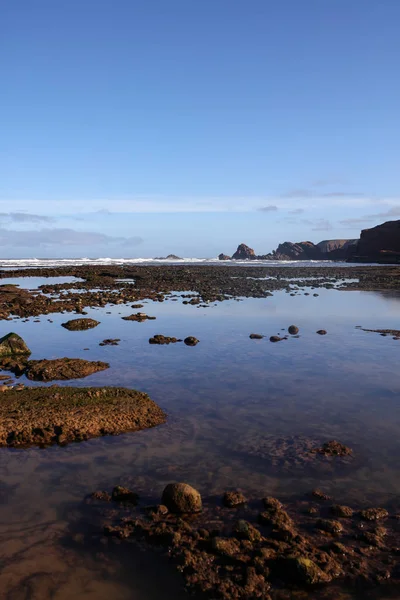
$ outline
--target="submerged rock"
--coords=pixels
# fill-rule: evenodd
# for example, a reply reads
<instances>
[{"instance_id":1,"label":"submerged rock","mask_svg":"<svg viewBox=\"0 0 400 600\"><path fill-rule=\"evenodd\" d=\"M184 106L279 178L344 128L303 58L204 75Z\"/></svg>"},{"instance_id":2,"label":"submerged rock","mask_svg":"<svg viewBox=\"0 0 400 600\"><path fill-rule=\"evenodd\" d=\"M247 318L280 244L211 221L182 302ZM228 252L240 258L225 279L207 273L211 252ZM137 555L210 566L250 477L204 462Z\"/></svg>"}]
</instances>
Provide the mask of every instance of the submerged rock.
<instances>
[{"instance_id":1,"label":"submerged rock","mask_svg":"<svg viewBox=\"0 0 400 600\"><path fill-rule=\"evenodd\" d=\"M265 336L264 335L252 333L252 334L249 335L249 338L252 339L263 339Z\"/></svg>"},{"instance_id":2,"label":"submerged rock","mask_svg":"<svg viewBox=\"0 0 400 600\"><path fill-rule=\"evenodd\" d=\"M353 509L347 506L334 504L331 508L331 511L335 516L345 518L350 518L354 515Z\"/></svg>"},{"instance_id":3,"label":"submerged rock","mask_svg":"<svg viewBox=\"0 0 400 600\"><path fill-rule=\"evenodd\" d=\"M42 359L44 360L34 360L28 361L24 372L27 378L31 380L38 381L67 380L81 378L85 377L99 371L109 368L109 364L101 361L89 361L82 359L61 358L52 360Z\"/></svg>"},{"instance_id":4,"label":"submerged rock","mask_svg":"<svg viewBox=\"0 0 400 600\"><path fill-rule=\"evenodd\" d=\"M322 329L320 331L319 329L316 333L320 335L326 335L327 333L327 331Z\"/></svg>"},{"instance_id":5,"label":"submerged rock","mask_svg":"<svg viewBox=\"0 0 400 600\"><path fill-rule=\"evenodd\" d=\"M130 316L121 317L123 320L141 322L148 320L154 320L157 318L146 315L145 313L135 313L137 314L128 315Z\"/></svg>"},{"instance_id":6,"label":"submerged rock","mask_svg":"<svg viewBox=\"0 0 400 600\"><path fill-rule=\"evenodd\" d=\"M118 338L114 339L106 339L99 343L99 346L114 346L118 345L121 340Z\"/></svg>"},{"instance_id":7,"label":"submerged rock","mask_svg":"<svg viewBox=\"0 0 400 600\"><path fill-rule=\"evenodd\" d=\"M0 338L0 358L3 357L17 355L30 355L31 351L30 350L22 338L17 334L12 332Z\"/></svg>"},{"instance_id":8,"label":"submerged rock","mask_svg":"<svg viewBox=\"0 0 400 600\"><path fill-rule=\"evenodd\" d=\"M295 325L290 325L288 328L288 330L289 334L293 335L297 335L299 332L299 328Z\"/></svg>"},{"instance_id":9,"label":"submerged rock","mask_svg":"<svg viewBox=\"0 0 400 600\"><path fill-rule=\"evenodd\" d=\"M170 337L159 334L156 334L156 335L150 338L149 341L150 344L154 344L163 345L173 343L181 342L183 340L174 337Z\"/></svg>"},{"instance_id":10,"label":"submerged rock","mask_svg":"<svg viewBox=\"0 0 400 600\"><path fill-rule=\"evenodd\" d=\"M352 450L348 447L335 440L333 440L323 444L322 447L312 450L313 453L321 454L327 456L348 456L352 455Z\"/></svg>"},{"instance_id":11,"label":"submerged rock","mask_svg":"<svg viewBox=\"0 0 400 600\"><path fill-rule=\"evenodd\" d=\"M233 491L229 492L225 492L224 496L223 497L223 505L229 508L233 508L242 505L246 503L246 499L242 493L237 491Z\"/></svg>"},{"instance_id":12,"label":"submerged rock","mask_svg":"<svg viewBox=\"0 0 400 600\"><path fill-rule=\"evenodd\" d=\"M202 509L202 501L200 493L193 487L185 483L171 483L165 487L162 497L162 504L166 506L173 513L199 513Z\"/></svg>"},{"instance_id":13,"label":"submerged rock","mask_svg":"<svg viewBox=\"0 0 400 600\"><path fill-rule=\"evenodd\" d=\"M241 540L247 540L251 542L256 542L261 540L262 536L259 530L246 520L240 519L234 525L232 530L235 537Z\"/></svg>"},{"instance_id":14,"label":"submerged rock","mask_svg":"<svg viewBox=\"0 0 400 600\"><path fill-rule=\"evenodd\" d=\"M87 330L96 327L100 322L90 318L77 318L79 319L74 319L61 324L65 329L72 331Z\"/></svg>"},{"instance_id":15,"label":"submerged rock","mask_svg":"<svg viewBox=\"0 0 400 600\"><path fill-rule=\"evenodd\" d=\"M278 562L278 566L279 574L285 582L307 585L314 585L324 583L328 583L332 579L327 574L310 559L302 556L294 557L289 556L289 557L280 559Z\"/></svg>"},{"instance_id":16,"label":"submerged rock","mask_svg":"<svg viewBox=\"0 0 400 600\"><path fill-rule=\"evenodd\" d=\"M115 486L112 491L112 500L116 502L134 505L136 506L138 503L139 496L127 488L120 486Z\"/></svg>"}]
</instances>

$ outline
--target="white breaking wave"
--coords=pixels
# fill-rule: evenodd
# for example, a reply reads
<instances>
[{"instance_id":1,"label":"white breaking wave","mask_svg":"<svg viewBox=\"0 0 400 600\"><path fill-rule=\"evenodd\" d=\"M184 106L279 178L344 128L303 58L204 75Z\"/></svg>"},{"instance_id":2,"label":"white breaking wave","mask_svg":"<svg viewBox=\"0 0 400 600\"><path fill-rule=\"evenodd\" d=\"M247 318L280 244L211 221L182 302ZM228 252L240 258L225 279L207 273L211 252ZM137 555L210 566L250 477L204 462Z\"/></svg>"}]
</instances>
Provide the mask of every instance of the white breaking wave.
<instances>
[{"instance_id":1,"label":"white breaking wave","mask_svg":"<svg viewBox=\"0 0 400 600\"><path fill-rule=\"evenodd\" d=\"M264 266L322 266L326 267L333 266L351 266L351 263L347 263L331 261L283 261L261 260L231 260L221 261L217 258L184 258L172 260L168 259L136 258L117 258L105 257L93 258L84 257L80 258L35 258L13 259L0 259L0 268L5 269L49 267L68 266L99 265L137 265L141 264L148 265L157 265L164 264L168 265L179 264L184 265L197 264L243 266L263 265Z\"/></svg>"}]
</instances>

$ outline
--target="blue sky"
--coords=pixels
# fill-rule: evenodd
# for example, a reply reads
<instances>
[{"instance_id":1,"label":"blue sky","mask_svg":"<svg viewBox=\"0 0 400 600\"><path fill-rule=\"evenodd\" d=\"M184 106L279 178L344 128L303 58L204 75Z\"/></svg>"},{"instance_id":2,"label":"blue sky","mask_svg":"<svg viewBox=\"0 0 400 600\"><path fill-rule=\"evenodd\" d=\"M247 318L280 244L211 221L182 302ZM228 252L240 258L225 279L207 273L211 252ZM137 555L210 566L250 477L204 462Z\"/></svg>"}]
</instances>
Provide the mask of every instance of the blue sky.
<instances>
[{"instance_id":1,"label":"blue sky","mask_svg":"<svg viewBox=\"0 0 400 600\"><path fill-rule=\"evenodd\" d=\"M51 0L0 0L1 131L0 146L0 256L153 256L174 253L185 256L214 256L220 252L232 253L239 242L246 242L259 253L270 252L279 242L357 237L360 230L400 216L400 80L398 76L400 0L165 0L71 0L62 3Z\"/></svg>"}]
</instances>

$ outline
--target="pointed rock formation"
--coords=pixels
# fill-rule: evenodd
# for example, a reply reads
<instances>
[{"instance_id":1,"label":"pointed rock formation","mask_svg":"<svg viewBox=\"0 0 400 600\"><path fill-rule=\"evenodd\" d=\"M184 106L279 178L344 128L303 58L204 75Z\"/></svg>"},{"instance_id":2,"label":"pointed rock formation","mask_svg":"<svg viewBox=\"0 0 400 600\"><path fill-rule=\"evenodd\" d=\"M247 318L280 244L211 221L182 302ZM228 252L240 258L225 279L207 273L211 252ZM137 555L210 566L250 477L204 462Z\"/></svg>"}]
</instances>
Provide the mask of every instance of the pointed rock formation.
<instances>
[{"instance_id":1,"label":"pointed rock formation","mask_svg":"<svg viewBox=\"0 0 400 600\"><path fill-rule=\"evenodd\" d=\"M255 259L256 257L254 250L245 244L243 243L238 246L238 247L235 253L233 254L232 259L237 260L248 260Z\"/></svg>"}]
</instances>

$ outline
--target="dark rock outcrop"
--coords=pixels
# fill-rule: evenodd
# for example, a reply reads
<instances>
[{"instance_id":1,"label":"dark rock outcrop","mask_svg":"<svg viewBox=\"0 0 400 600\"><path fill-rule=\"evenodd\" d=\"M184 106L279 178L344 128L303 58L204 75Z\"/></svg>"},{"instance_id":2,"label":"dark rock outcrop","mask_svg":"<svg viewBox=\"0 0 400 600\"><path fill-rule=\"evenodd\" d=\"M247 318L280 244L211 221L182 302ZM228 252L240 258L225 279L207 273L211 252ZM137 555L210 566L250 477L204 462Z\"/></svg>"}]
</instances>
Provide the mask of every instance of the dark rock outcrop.
<instances>
[{"instance_id":1,"label":"dark rock outcrop","mask_svg":"<svg viewBox=\"0 0 400 600\"><path fill-rule=\"evenodd\" d=\"M358 243L354 260L356 262L365 262L400 263L400 220L395 221L389 221L375 227L361 231L360 239Z\"/></svg>"},{"instance_id":2,"label":"dark rock outcrop","mask_svg":"<svg viewBox=\"0 0 400 600\"><path fill-rule=\"evenodd\" d=\"M231 257L223 253L221 253L220 255L219 253L218 259L222 261L229 260L231 260Z\"/></svg>"},{"instance_id":3,"label":"dark rock outcrop","mask_svg":"<svg viewBox=\"0 0 400 600\"><path fill-rule=\"evenodd\" d=\"M0 357L19 355L30 355L31 352L22 338L17 334L12 332L0 338Z\"/></svg>"},{"instance_id":4,"label":"dark rock outcrop","mask_svg":"<svg viewBox=\"0 0 400 600\"><path fill-rule=\"evenodd\" d=\"M232 259L237 260L253 260L257 258L253 249L246 245L247 244L242 243L238 247L235 253L233 254Z\"/></svg>"},{"instance_id":5,"label":"dark rock outcrop","mask_svg":"<svg viewBox=\"0 0 400 600\"><path fill-rule=\"evenodd\" d=\"M272 253L263 255L256 255L253 249L244 244L240 244L237 250L231 258L235 260L283 260L350 260L356 251L358 240L350 239L336 239L334 240L325 240L315 244L310 241L304 241L295 243L287 241L279 245ZM219 255L219 260L226 260L230 258L223 254Z\"/></svg>"},{"instance_id":6,"label":"dark rock outcrop","mask_svg":"<svg viewBox=\"0 0 400 600\"><path fill-rule=\"evenodd\" d=\"M298 242L300 243L285 242L277 247L273 254L275 260L321 260L322 257L322 253L320 249L310 241Z\"/></svg>"},{"instance_id":7,"label":"dark rock outcrop","mask_svg":"<svg viewBox=\"0 0 400 600\"><path fill-rule=\"evenodd\" d=\"M326 255L329 260L349 260L354 254L357 248L358 240L356 239L336 239L334 240L325 240L318 243L317 246L321 251L322 255Z\"/></svg>"}]
</instances>

